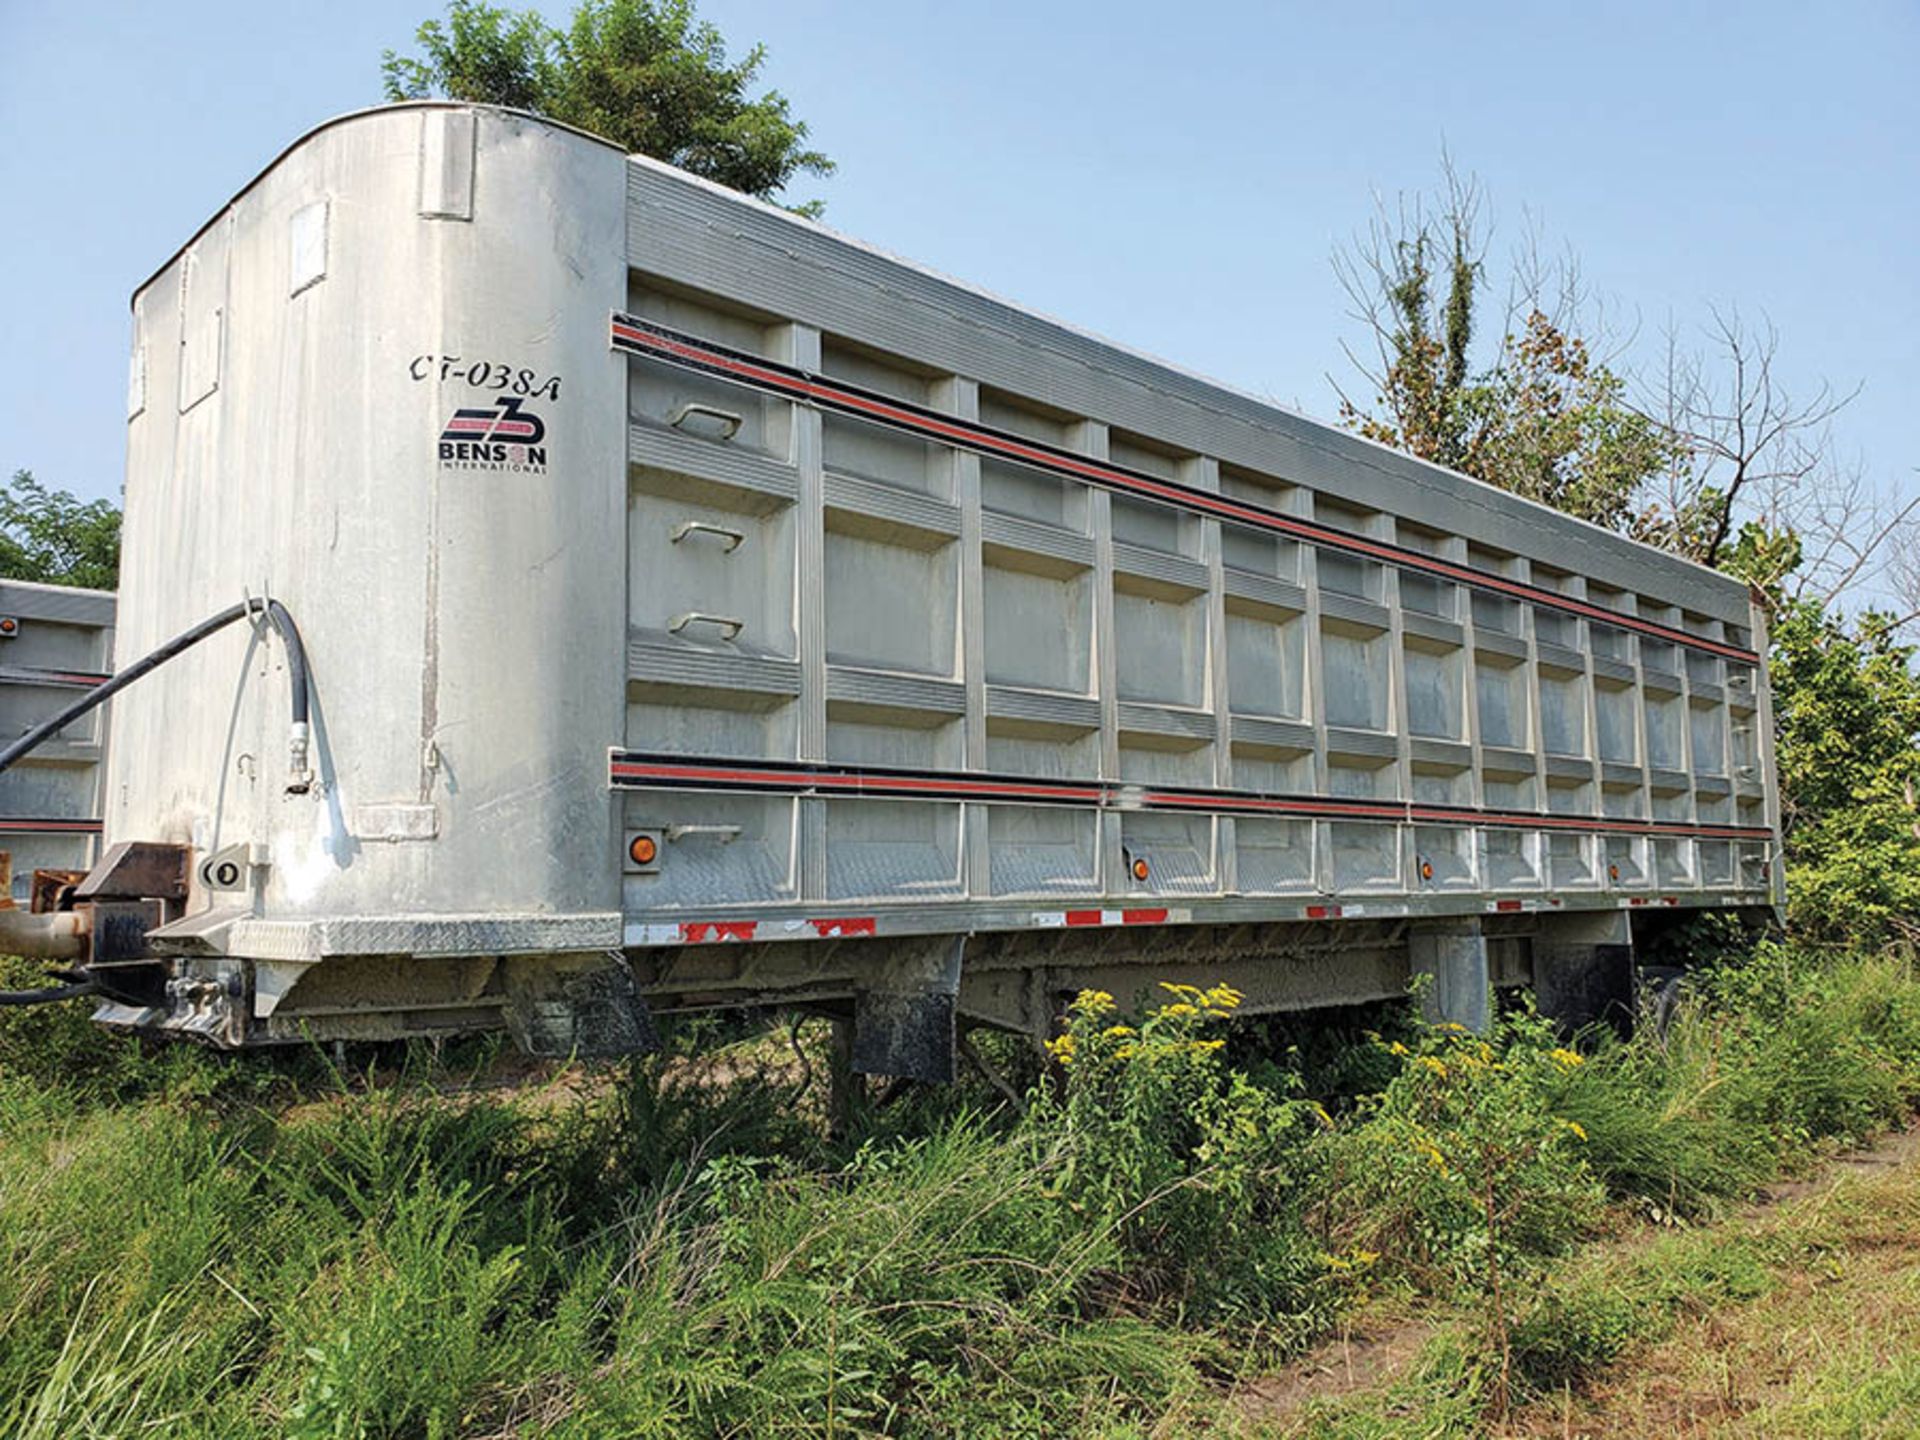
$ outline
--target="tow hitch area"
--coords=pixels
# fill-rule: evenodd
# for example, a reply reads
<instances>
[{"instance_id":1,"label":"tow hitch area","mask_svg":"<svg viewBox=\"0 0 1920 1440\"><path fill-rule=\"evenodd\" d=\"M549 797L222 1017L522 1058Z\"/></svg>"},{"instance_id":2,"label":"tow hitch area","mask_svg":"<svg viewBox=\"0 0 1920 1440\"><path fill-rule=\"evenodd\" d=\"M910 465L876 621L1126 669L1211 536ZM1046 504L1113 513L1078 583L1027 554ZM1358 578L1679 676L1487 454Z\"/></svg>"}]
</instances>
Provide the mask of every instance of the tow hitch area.
<instances>
[{"instance_id":1,"label":"tow hitch area","mask_svg":"<svg viewBox=\"0 0 1920 1440\"><path fill-rule=\"evenodd\" d=\"M187 846L153 842L123 842L111 846L90 872L35 871L30 910L23 912L8 898L0 898L0 948L65 964L49 965L49 979L59 982L38 990L0 992L0 1003L19 1005L95 996L102 1002L95 1019L114 1026L157 1027L194 1034L219 1045L241 1043L247 1011L234 987L245 988L241 967L219 975L178 974L177 963L154 954L148 938L152 932L181 917L188 896L191 856ZM10 873L11 859L0 851L0 869Z\"/></svg>"}]
</instances>

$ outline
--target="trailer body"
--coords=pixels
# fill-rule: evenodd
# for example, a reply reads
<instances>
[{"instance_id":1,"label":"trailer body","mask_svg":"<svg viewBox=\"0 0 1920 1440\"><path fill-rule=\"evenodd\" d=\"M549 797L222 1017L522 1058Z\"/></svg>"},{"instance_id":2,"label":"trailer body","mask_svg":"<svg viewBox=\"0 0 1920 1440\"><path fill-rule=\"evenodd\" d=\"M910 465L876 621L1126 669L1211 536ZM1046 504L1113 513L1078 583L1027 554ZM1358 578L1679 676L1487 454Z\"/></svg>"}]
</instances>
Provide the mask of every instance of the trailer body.
<instances>
[{"instance_id":1,"label":"trailer body","mask_svg":"<svg viewBox=\"0 0 1920 1440\"><path fill-rule=\"evenodd\" d=\"M87 871L98 857L107 715L98 711L67 728L0 777L0 905L31 906L35 874L42 873L55 886ZM0 579L0 736L10 740L56 714L66 703L107 679L113 653L115 602L111 592Z\"/></svg>"},{"instance_id":2,"label":"trailer body","mask_svg":"<svg viewBox=\"0 0 1920 1440\"><path fill-rule=\"evenodd\" d=\"M1694 565L1130 352L563 126L483 107L421 103L345 116L292 145L135 295L120 664L242 595L274 596L298 618L314 670L313 784L286 783L284 652L264 625L217 636L117 697L104 818L108 840L171 845L193 864L141 942L161 986L102 1007L105 1021L239 1045L506 1026L534 1050L644 1048L659 1008L789 1003L850 1013L863 1069L945 1074L956 1022L1046 1030L1062 996L1088 984L1131 996L1155 979L1233 979L1263 1009L1377 999L1432 971L1446 1013L1483 1016L1487 985L1533 980L1547 996L1617 991L1637 917L1778 903L1777 824L1761 620L1743 586Z\"/></svg>"}]
</instances>

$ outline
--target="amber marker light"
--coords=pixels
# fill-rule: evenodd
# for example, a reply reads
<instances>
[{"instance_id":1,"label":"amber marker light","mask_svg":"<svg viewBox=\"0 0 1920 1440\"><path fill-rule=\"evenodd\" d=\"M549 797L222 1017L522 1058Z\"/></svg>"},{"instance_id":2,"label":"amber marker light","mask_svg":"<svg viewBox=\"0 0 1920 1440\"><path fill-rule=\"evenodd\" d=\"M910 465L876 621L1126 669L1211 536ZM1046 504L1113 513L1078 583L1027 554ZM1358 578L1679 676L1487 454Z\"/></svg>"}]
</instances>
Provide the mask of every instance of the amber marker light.
<instances>
[{"instance_id":1,"label":"amber marker light","mask_svg":"<svg viewBox=\"0 0 1920 1440\"><path fill-rule=\"evenodd\" d=\"M640 834L633 838L629 846L629 856L636 865L644 866L653 864L658 856L658 847L656 839L650 835Z\"/></svg>"},{"instance_id":2,"label":"amber marker light","mask_svg":"<svg viewBox=\"0 0 1920 1440\"><path fill-rule=\"evenodd\" d=\"M1431 881L1434 876L1434 869L1431 861L1422 861L1420 867L1420 876L1423 881Z\"/></svg>"},{"instance_id":3,"label":"amber marker light","mask_svg":"<svg viewBox=\"0 0 1920 1440\"><path fill-rule=\"evenodd\" d=\"M1145 858L1135 858L1131 863L1130 869L1132 876L1136 881L1143 882L1150 877L1150 866Z\"/></svg>"}]
</instances>

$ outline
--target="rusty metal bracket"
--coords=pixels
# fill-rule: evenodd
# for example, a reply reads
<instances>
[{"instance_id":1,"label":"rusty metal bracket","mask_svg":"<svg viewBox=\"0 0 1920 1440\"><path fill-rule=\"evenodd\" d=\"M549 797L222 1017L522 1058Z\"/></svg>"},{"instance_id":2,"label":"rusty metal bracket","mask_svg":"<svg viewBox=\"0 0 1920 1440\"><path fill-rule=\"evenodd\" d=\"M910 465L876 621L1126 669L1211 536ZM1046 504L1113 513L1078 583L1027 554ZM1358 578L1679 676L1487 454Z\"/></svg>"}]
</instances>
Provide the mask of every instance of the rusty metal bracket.
<instances>
[{"instance_id":1,"label":"rusty metal bracket","mask_svg":"<svg viewBox=\"0 0 1920 1440\"><path fill-rule=\"evenodd\" d=\"M191 873L189 846L134 840L114 844L74 890L74 900L131 899L153 899L176 903L186 901Z\"/></svg>"},{"instance_id":2,"label":"rusty metal bracket","mask_svg":"<svg viewBox=\"0 0 1920 1440\"><path fill-rule=\"evenodd\" d=\"M30 908L33 913L49 913L71 909L74 890L86 876L86 871L42 868L33 872L30 893Z\"/></svg>"}]
</instances>

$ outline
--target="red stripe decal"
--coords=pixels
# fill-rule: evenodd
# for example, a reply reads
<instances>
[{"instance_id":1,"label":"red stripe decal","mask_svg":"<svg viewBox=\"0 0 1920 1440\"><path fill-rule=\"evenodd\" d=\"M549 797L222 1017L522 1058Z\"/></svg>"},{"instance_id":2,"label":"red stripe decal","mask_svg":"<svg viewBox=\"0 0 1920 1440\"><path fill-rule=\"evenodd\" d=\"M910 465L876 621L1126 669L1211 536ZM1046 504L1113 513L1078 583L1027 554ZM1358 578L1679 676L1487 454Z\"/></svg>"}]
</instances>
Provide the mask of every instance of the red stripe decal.
<instances>
[{"instance_id":1,"label":"red stripe decal","mask_svg":"<svg viewBox=\"0 0 1920 1440\"><path fill-rule=\"evenodd\" d=\"M643 788L650 782L799 794L894 796L904 794L959 801L1059 803L1104 808L1159 808L1186 812L1277 814L1362 823L1423 824L1461 828L1490 826L1513 829L1772 842L1773 831L1760 827L1434 807L1403 803L1352 801L1334 797L1265 796L1228 791L1137 791L1120 783L1027 781L965 774L862 772L816 769L803 765L777 766L635 758L614 750L610 755L610 782Z\"/></svg>"},{"instance_id":2,"label":"red stripe decal","mask_svg":"<svg viewBox=\"0 0 1920 1440\"><path fill-rule=\"evenodd\" d=\"M704 766L659 764L615 760L611 770L616 779L700 780L719 784L777 785L792 784L796 788L850 791L900 789L919 791L1097 802L1102 794L1097 787L1038 783L1030 784L968 780L963 777L939 778L910 776L821 774L740 767L721 768Z\"/></svg>"},{"instance_id":3,"label":"red stripe decal","mask_svg":"<svg viewBox=\"0 0 1920 1440\"><path fill-rule=\"evenodd\" d=\"M1143 924L1165 924L1168 917L1168 910L1164 908L1155 909L1126 909L1121 912L1122 923L1126 925Z\"/></svg>"},{"instance_id":4,"label":"red stripe decal","mask_svg":"<svg viewBox=\"0 0 1920 1440\"><path fill-rule=\"evenodd\" d=\"M891 402L806 375L755 362L615 315L611 326L613 341L686 364L723 373L744 383L806 401L822 402L981 452L1002 455L1033 467L1148 496L1177 507L1214 515L1487 590L1749 664L1759 661L1755 652L1504 577L1340 531L1211 493L1168 483L1065 452L1031 444L993 430Z\"/></svg>"},{"instance_id":5,"label":"red stripe decal","mask_svg":"<svg viewBox=\"0 0 1920 1440\"><path fill-rule=\"evenodd\" d=\"M1099 926L1102 922L1102 911L1097 910L1072 910L1065 912L1065 925L1070 926Z\"/></svg>"}]
</instances>

